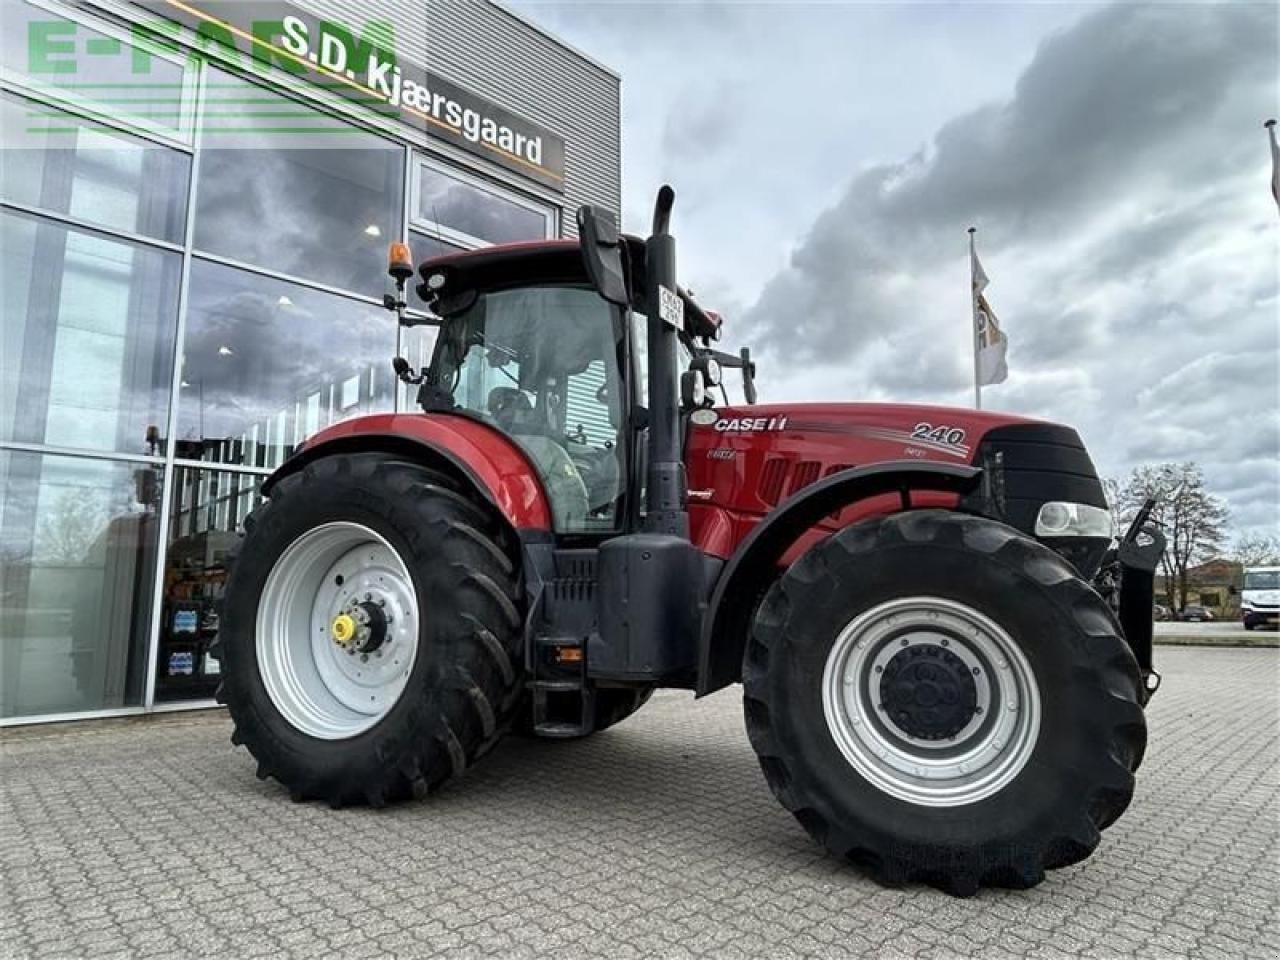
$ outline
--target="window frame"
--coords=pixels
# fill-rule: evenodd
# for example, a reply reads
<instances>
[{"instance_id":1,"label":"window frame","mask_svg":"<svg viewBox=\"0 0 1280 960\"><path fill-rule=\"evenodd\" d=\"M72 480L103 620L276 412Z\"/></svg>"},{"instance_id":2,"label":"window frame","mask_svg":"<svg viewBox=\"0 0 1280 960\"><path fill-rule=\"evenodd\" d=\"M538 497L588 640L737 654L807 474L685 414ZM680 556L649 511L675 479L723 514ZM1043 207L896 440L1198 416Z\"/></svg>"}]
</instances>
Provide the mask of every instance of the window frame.
<instances>
[{"instance_id":1,"label":"window frame","mask_svg":"<svg viewBox=\"0 0 1280 960\"><path fill-rule=\"evenodd\" d=\"M50 0L17 0L19 4L41 9L84 28L118 40L125 46L143 50L149 55L178 67L183 72L179 96L180 122L172 127L137 116L121 115L108 111L102 103L76 93L64 86L42 82L31 75L0 65L0 83L34 100L149 140L190 153L194 152L196 117L200 106L198 92L207 59L193 52L176 52L163 44L122 26L119 21L107 17L93 16L85 11Z\"/></svg>"},{"instance_id":2,"label":"window frame","mask_svg":"<svg viewBox=\"0 0 1280 960\"><path fill-rule=\"evenodd\" d=\"M545 229L542 237L529 239L554 239L558 234L557 209L554 205L531 198L507 187L447 164L414 150L411 157L410 190L408 209L408 227L443 242L469 249L496 245L492 242L458 230L421 215L419 211L421 184L420 171L425 168L502 200L544 216Z\"/></svg>"},{"instance_id":3,"label":"window frame","mask_svg":"<svg viewBox=\"0 0 1280 960\"><path fill-rule=\"evenodd\" d=\"M552 526L557 545L562 547L597 546L605 540L638 529L637 498L631 491L637 489L631 479L638 463L637 448L640 431L635 428L635 405L632 401L634 374L630 327L632 312L602 299L609 311L618 376L622 386L620 436L619 490L616 498L612 525L608 528L562 531ZM488 419L463 407L453 414L474 420L502 433L524 457L542 487L542 480L532 459L515 441ZM431 350L429 366L434 373L445 338L437 336ZM545 286L562 288L573 284L546 284ZM584 284L579 287L594 292L593 288Z\"/></svg>"}]
</instances>

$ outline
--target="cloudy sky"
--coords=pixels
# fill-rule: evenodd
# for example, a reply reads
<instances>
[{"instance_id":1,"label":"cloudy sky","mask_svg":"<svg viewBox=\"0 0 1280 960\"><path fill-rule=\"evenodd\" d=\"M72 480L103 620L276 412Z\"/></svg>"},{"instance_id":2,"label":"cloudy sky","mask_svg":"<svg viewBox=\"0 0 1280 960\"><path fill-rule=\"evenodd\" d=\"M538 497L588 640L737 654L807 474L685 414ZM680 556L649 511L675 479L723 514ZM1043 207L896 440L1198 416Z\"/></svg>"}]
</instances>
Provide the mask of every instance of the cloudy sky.
<instances>
[{"instance_id":1,"label":"cloudy sky","mask_svg":"<svg viewBox=\"0 0 1280 960\"><path fill-rule=\"evenodd\" d=\"M1137 463L1187 458L1203 464L1213 490L1228 499L1237 528L1275 531L1280 503L1280 217L1268 189L1270 165L1262 121L1280 112L1277 6L1266 2L1209 5L623 3L522 1L512 5L620 72L623 78L625 227L643 233L657 184L675 185L682 275L702 301L728 314L731 344L750 344L761 352L763 400L884 399L967 405L972 403L966 227L976 225L992 303L1010 338L1008 382L984 390L984 406L1071 423L1080 430L1103 474L1120 476Z\"/></svg>"}]
</instances>

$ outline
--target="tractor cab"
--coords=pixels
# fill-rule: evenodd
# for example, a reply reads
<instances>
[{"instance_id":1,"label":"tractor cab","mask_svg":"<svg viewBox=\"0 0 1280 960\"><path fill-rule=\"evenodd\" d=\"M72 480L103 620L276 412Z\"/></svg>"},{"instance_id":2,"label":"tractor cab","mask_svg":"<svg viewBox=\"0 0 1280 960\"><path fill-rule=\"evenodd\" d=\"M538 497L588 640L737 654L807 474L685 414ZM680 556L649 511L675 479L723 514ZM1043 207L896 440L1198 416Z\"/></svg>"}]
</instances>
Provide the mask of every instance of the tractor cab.
<instances>
[{"instance_id":1,"label":"tractor cab","mask_svg":"<svg viewBox=\"0 0 1280 960\"><path fill-rule=\"evenodd\" d=\"M642 510L637 498L628 499L629 477L642 478L648 422L648 326L642 297L633 295L625 305L604 299L593 283L578 241L551 241L507 245L433 258L420 264L417 292L429 306L439 330L429 364L416 373L397 360L401 379L418 387L417 400L424 412L454 414L481 420L514 440L536 469L550 504L556 534L614 534L637 524ZM677 364L700 371L687 381L688 406L702 405L709 372L715 378L719 365L702 357L719 333L719 317L706 312L683 290L677 291L686 326L675 331ZM627 291L644 291L644 241L625 236L618 238Z\"/></svg>"}]
</instances>

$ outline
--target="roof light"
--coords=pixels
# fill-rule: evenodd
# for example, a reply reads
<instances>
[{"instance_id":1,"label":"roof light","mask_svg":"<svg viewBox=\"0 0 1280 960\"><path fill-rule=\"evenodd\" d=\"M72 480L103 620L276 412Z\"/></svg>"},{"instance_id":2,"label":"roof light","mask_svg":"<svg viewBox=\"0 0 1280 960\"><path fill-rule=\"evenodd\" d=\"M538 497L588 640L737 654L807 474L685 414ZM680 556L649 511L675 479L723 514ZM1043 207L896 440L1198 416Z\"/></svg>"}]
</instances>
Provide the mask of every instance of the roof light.
<instances>
[{"instance_id":1,"label":"roof light","mask_svg":"<svg viewBox=\"0 0 1280 960\"><path fill-rule=\"evenodd\" d=\"M363 232L370 237L378 237L382 236L380 228L377 224L371 224L365 227Z\"/></svg>"},{"instance_id":2,"label":"roof light","mask_svg":"<svg viewBox=\"0 0 1280 960\"><path fill-rule=\"evenodd\" d=\"M399 282L409 278L413 273L412 255L408 244L397 240L389 245L388 256L388 274Z\"/></svg>"}]
</instances>

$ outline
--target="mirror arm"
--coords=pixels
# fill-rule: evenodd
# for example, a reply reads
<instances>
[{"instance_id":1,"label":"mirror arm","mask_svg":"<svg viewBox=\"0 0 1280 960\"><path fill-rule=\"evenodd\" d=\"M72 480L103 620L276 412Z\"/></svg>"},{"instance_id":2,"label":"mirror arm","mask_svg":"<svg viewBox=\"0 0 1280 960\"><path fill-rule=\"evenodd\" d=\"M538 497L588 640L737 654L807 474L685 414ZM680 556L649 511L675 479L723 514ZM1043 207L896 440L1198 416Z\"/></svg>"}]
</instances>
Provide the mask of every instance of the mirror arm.
<instances>
[{"instance_id":1,"label":"mirror arm","mask_svg":"<svg viewBox=\"0 0 1280 960\"><path fill-rule=\"evenodd\" d=\"M757 392L755 386L756 366L750 356L750 349L745 347L740 350L739 354L735 355L707 347L695 348L695 356L708 357L715 360L725 369L741 369L743 373L743 383L744 397L748 405L754 405L757 400Z\"/></svg>"}]
</instances>

